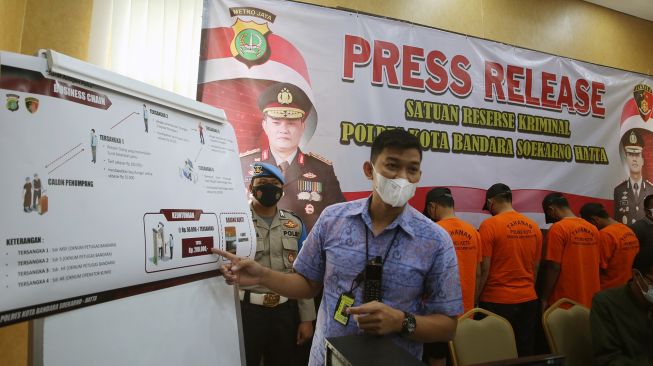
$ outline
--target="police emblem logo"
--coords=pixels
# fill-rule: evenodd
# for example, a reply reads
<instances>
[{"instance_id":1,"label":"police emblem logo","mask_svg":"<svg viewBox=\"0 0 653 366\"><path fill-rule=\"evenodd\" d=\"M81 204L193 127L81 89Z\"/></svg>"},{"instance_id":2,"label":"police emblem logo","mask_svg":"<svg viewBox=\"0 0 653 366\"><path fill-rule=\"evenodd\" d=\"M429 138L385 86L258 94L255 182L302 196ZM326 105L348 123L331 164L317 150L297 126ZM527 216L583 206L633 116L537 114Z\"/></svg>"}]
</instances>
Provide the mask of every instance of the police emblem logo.
<instances>
[{"instance_id":1,"label":"police emblem logo","mask_svg":"<svg viewBox=\"0 0 653 366\"><path fill-rule=\"evenodd\" d=\"M631 131L629 138L629 142L632 144L637 144L637 137L634 131Z\"/></svg>"},{"instance_id":2,"label":"police emblem logo","mask_svg":"<svg viewBox=\"0 0 653 366\"><path fill-rule=\"evenodd\" d=\"M25 100L25 104L26 108L29 112L33 114L37 112L38 110L39 105L39 101L37 98L31 97L27 97Z\"/></svg>"},{"instance_id":3,"label":"police emblem logo","mask_svg":"<svg viewBox=\"0 0 653 366\"><path fill-rule=\"evenodd\" d=\"M283 224L284 227L289 228L295 228L299 226L298 224L293 222L294 221L288 220Z\"/></svg>"},{"instance_id":4,"label":"police emblem logo","mask_svg":"<svg viewBox=\"0 0 653 366\"><path fill-rule=\"evenodd\" d=\"M254 165L253 167L253 171L254 175L258 175L262 173L263 171L263 167L260 165Z\"/></svg>"},{"instance_id":5,"label":"police emblem logo","mask_svg":"<svg viewBox=\"0 0 653 366\"><path fill-rule=\"evenodd\" d=\"M296 252L294 251L289 251L287 257L289 262L292 263L293 263L296 257Z\"/></svg>"},{"instance_id":6,"label":"police emblem logo","mask_svg":"<svg viewBox=\"0 0 653 366\"><path fill-rule=\"evenodd\" d=\"M277 97L277 101L281 104L283 104L287 105L292 103L293 99L292 93L286 88L284 88L278 93Z\"/></svg>"},{"instance_id":7,"label":"police emblem logo","mask_svg":"<svg viewBox=\"0 0 653 366\"><path fill-rule=\"evenodd\" d=\"M6 102L6 108L10 111L14 112L18 110L19 108L19 100L20 96L15 94L6 94L7 99Z\"/></svg>"},{"instance_id":8,"label":"police emblem logo","mask_svg":"<svg viewBox=\"0 0 653 366\"><path fill-rule=\"evenodd\" d=\"M647 85L643 83L637 85L634 89L633 94L634 99L638 107L638 111L640 115L645 122L650 118L653 111L653 90Z\"/></svg>"},{"instance_id":9,"label":"police emblem logo","mask_svg":"<svg viewBox=\"0 0 653 366\"><path fill-rule=\"evenodd\" d=\"M263 34L255 29L245 29L236 36L237 44L236 46L238 55L249 61L254 61L261 57L267 50L267 43Z\"/></svg>"},{"instance_id":10,"label":"police emblem logo","mask_svg":"<svg viewBox=\"0 0 653 366\"><path fill-rule=\"evenodd\" d=\"M249 67L264 63L269 59L270 51L267 35L271 33L267 23L261 24L251 21L244 21L238 18L232 27L234 31L235 36L230 45L231 52L234 57L245 64Z\"/></svg>"}]
</instances>

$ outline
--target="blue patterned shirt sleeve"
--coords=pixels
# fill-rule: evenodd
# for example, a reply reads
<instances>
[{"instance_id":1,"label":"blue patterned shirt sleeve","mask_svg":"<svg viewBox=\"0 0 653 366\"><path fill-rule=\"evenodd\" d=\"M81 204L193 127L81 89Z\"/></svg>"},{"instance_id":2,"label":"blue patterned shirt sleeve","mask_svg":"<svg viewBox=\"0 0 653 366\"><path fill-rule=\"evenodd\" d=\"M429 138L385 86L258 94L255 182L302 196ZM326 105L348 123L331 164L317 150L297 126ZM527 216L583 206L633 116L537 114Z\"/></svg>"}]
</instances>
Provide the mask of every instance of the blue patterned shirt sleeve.
<instances>
[{"instance_id":1,"label":"blue patterned shirt sleeve","mask_svg":"<svg viewBox=\"0 0 653 366\"><path fill-rule=\"evenodd\" d=\"M323 211L323 212L310 232L304 241L301 249L294 263L294 267L295 271L312 281L319 282L323 281L325 270L325 257L323 251L323 239L321 234L324 229L325 215L326 217L328 208Z\"/></svg>"},{"instance_id":2,"label":"blue patterned shirt sleeve","mask_svg":"<svg viewBox=\"0 0 653 366\"><path fill-rule=\"evenodd\" d=\"M457 258L450 236L443 230L438 230L436 236L436 241L439 242L433 264L425 279L425 296L423 302L423 312L426 314L438 313L450 316L456 316L463 313L462 299Z\"/></svg>"}]
</instances>

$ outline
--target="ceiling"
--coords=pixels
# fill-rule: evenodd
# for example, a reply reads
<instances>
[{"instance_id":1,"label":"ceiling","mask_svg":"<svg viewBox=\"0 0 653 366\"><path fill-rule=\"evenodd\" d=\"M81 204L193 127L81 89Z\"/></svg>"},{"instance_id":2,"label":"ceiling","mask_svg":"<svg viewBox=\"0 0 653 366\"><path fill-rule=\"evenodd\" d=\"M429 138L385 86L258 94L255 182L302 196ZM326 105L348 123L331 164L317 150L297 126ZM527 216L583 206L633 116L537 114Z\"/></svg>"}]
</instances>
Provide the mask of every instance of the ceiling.
<instances>
[{"instance_id":1,"label":"ceiling","mask_svg":"<svg viewBox=\"0 0 653 366\"><path fill-rule=\"evenodd\" d=\"M637 17L653 22L653 1L649 0L584 0L587 2L593 3L611 9Z\"/></svg>"}]
</instances>

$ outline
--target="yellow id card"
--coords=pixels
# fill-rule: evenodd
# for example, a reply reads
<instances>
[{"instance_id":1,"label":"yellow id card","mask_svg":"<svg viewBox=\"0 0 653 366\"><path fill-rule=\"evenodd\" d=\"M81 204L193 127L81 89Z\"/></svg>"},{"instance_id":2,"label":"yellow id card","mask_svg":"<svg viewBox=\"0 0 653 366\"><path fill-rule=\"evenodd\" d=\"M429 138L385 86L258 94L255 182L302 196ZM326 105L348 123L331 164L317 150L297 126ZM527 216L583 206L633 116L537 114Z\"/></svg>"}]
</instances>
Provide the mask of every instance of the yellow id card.
<instances>
[{"instance_id":1,"label":"yellow id card","mask_svg":"<svg viewBox=\"0 0 653 366\"><path fill-rule=\"evenodd\" d=\"M334 313L334 320L346 326L348 323L350 316L346 311L349 307L353 305L355 300L353 295L349 293L343 293L340 297Z\"/></svg>"}]
</instances>

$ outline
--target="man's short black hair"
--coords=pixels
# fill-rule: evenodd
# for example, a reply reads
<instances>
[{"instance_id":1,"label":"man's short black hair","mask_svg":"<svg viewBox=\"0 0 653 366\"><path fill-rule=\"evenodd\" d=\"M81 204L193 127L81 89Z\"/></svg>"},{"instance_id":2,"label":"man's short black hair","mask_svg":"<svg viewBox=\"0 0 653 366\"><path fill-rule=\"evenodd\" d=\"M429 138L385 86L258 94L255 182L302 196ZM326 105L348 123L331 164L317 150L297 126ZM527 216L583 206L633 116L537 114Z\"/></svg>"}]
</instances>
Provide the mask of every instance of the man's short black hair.
<instances>
[{"instance_id":1,"label":"man's short black hair","mask_svg":"<svg viewBox=\"0 0 653 366\"><path fill-rule=\"evenodd\" d=\"M653 199L653 194L646 196L644 200L644 207L646 208L650 208L650 204Z\"/></svg>"},{"instance_id":2,"label":"man's short black hair","mask_svg":"<svg viewBox=\"0 0 653 366\"><path fill-rule=\"evenodd\" d=\"M386 129L377 136L373 142L371 150L371 161L373 164L382 151L387 148L398 148L404 150L411 149L415 149L419 152L420 162L422 159L422 150L417 137L402 129L396 128L398 129Z\"/></svg>"},{"instance_id":3,"label":"man's short black hair","mask_svg":"<svg viewBox=\"0 0 653 366\"><path fill-rule=\"evenodd\" d=\"M599 217L603 219L609 218L609 215L603 206L599 203L587 203L580 209L580 214L582 218L588 221L593 217Z\"/></svg>"},{"instance_id":4,"label":"man's short black hair","mask_svg":"<svg viewBox=\"0 0 653 366\"><path fill-rule=\"evenodd\" d=\"M548 209L553 206L557 208L563 209L570 208L567 200L562 193L558 192L549 193L543 200L542 205L543 211L545 215L545 223L550 224L548 223L553 223L557 221L553 216L549 214Z\"/></svg>"},{"instance_id":5,"label":"man's short black hair","mask_svg":"<svg viewBox=\"0 0 653 366\"><path fill-rule=\"evenodd\" d=\"M640 273L644 275L649 274L653 274L653 245L645 245L640 247L640 251L639 252L634 259L633 265L633 269L637 269Z\"/></svg>"},{"instance_id":6,"label":"man's short black hair","mask_svg":"<svg viewBox=\"0 0 653 366\"><path fill-rule=\"evenodd\" d=\"M454 206L454 199L450 189L446 187L437 187L429 191L426 196L425 211L429 204L429 203L433 202L438 204L444 207L453 208Z\"/></svg>"},{"instance_id":7,"label":"man's short black hair","mask_svg":"<svg viewBox=\"0 0 653 366\"><path fill-rule=\"evenodd\" d=\"M562 193L558 192L554 192L547 195L543 200L542 205L544 209L545 209L551 206L554 206L558 208L569 208L569 204L568 201Z\"/></svg>"},{"instance_id":8,"label":"man's short black hair","mask_svg":"<svg viewBox=\"0 0 653 366\"><path fill-rule=\"evenodd\" d=\"M500 193L491 198L495 199L498 202L503 202L512 203L512 193L510 192L506 192L504 193Z\"/></svg>"},{"instance_id":9,"label":"man's short black hair","mask_svg":"<svg viewBox=\"0 0 653 366\"><path fill-rule=\"evenodd\" d=\"M489 210L488 201L490 199L494 199L496 198L498 202L507 202L512 203L512 192L509 186L503 183L495 183L486 191L484 203L483 210L487 211Z\"/></svg>"}]
</instances>

